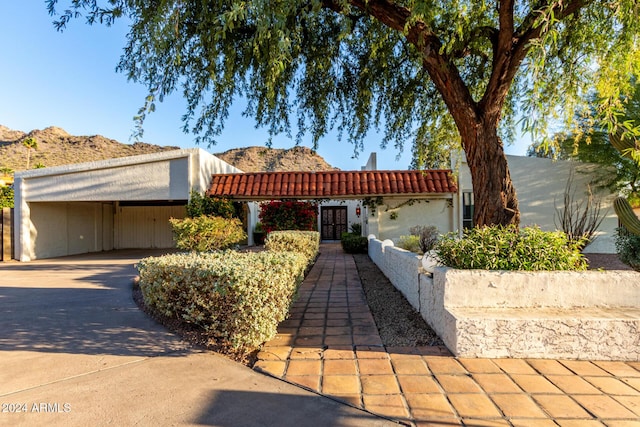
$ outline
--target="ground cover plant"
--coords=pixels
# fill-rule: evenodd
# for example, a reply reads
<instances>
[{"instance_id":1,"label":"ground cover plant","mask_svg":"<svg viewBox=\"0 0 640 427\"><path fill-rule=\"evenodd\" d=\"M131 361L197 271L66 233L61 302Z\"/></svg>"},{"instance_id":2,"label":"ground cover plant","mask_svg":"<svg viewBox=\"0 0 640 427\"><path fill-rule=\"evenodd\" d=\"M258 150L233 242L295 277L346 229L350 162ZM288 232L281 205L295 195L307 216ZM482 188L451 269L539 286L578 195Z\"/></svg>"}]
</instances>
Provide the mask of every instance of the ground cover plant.
<instances>
[{"instance_id":1,"label":"ground cover plant","mask_svg":"<svg viewBox=\"0 0 640 427\"><path fill-rule=\"evenodd\" d=\"M558 270L587 270L587 261L580 251L578 243L569 241L565 233L560 231L550 232L541 230L537 227L529 227L520 229L515 226L493 226L491 227L478 227L465 230L462 239L458 238L457 233L449 233L443 236L434 249L441 263L446 266L461 269L514 270L536 271L545 270L549 271Z\"/></svg>"}]
</instances>

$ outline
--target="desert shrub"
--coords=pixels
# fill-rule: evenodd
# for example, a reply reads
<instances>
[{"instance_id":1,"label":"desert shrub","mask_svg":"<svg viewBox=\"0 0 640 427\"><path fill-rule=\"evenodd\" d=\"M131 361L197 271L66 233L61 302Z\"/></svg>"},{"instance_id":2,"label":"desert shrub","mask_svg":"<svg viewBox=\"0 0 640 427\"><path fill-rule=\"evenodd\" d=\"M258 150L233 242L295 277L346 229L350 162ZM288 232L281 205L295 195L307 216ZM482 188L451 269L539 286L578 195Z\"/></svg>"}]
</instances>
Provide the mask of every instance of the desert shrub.
<instances>
[{"instance_id":1,"label":"desert shrub","mask_svg":"<svg viewBox=\"0 0 640 427\"><path fill-rule=\"evenodd\" d=\"M362 234L362 224L360 223L355 223L355 222L350 225L350 233L359 236L363 235Z\"/></svg>"},{"instance_id":2,"label":"desert shrub","mask_svg":"<svg viewBox=\"0 0 640 427\"><path fill-rule=\"evenodd\" d=\"M616 229L616 239L615 243L617 252L621 261L635 270L640 272L640 236L629 233L626 229L621 227Z\"/></svg>"},{"instance_id":3,"label":"desert shrub","mask_svg":"<svg viewBox=\"0 0 640 427\"><path fill-rule=\"evenodd\" d=\"M14 191L13 187L4 186L0 188L0 208L14 208Z\"/></svg>"},{"instance_id":4,"label":"desert shrub","mask_svg":"<svg viewBox=\"0 0 640 427\"><path fill-rule=\"evenodd\" d=\"M345 253L353 254L360 253L368 253L368 241L367 237L364 237L359 234L353 233L342 233L341 238L341 245Z\"/></svg>"},{"instance_id":5,"label":"desert shrub","mask_svg":"<svg viewBox=\"0 0 640 427\"><path fill-rule=\"evenodd\" d=\"M318 212L317 203L309 202L289 201L271 201L261 205L259 216L264 228L265 232L289 230L295 230L312 231L317 230L317 222Z\"/></svg>"},{"instance_id":6,"label":"desert shrub","mask_svg":"<svg viewBox=\"0 0 640 427\"><path fill-rule=\"evenodd\" d=\"M301 253L305 256L309 263L314 261L319 251L320 235L317 231L308 231L290 230L288 231L273 231L269 233L265 241L265 248L269 251L289 251Z\"/></svg>"},{"instance_id":7,"label":"desert shrub","mask_svg":"<svg viewBox=\"0 0 640 427\"><path fill-rule=\"evenodd\" d=\"M530 227L519 229L515 226L491 226L464 230L464 237L459 239L457 233L449 233L442 237L435 247L436 253L441 263L449 267L461 269L516 270L538 271L536 270L585 270L587 266L586 260L580 252L577 244L569 242L566 234L560 231L552 232L543 231L536 227Z\"/></svg>"},{"instance_id":8,"label":"desert shrub","mask_svg":"<svg viewBox=\"0 0 640 427\"><path fill-rule=\"evenodd\" d=\"M439 233L438 229L434 226L423 226L417 225L410 228L409 231L411 235L418 236L419 240L419 245L421 253L426 253L433 249L439 238Z\"/></svg>"},{"instance_id":9,"label":"desert shrub","mask_svg":"<svg viewBox=\"0 0 640 427\"><path fill-rule=\"evenodd\" d=\"M137 265L140 275L140 287L147 306L166 316L174 317L203 328L211 339L240 353L247 353L275 336L278 324L285 319L298 286L302 282L306 261L303 255L291 252L276 252L242 253L229 250L204 253L175 254L142 259Z\"/></svg>"},{"instance_id":10,"label":"desert shrub","mask_svg":"<svg viewBox=\"0 0 640 427\"><path fill-rule=\"evenodd\" d=\"M243 229L241 221L236 218L226 218L211 216L202 216L194 218L177 219L171 218L170 221L177 247L180 249L192 251L209 251L229 248L244 240L247 236Z\"/></svg>"},{"instance_id":11,"label":"desert shrub","mask_svg":"<svg viewBox=\"0 0 640 427\"><path fill-rule=\"evenodd\" d=\"M421 250L419 242L419 237L415 235L401 235L396 246L409 251L417 253L421 253Z\"/></svg>"},{"instance_id":12,"label":"desert shrub","mask_svg":"<svg viewBox=\"0 0 640 427\"><path fill-rule=\"evenodd\" d=\"M193 218L204 216L214 216L228 219L241 216L237 210L241 208L228 199L224 198L211 197L202 195L196 191L191 191L190 198L186 208L188 217Z\"/></svg>"}]
</instances>

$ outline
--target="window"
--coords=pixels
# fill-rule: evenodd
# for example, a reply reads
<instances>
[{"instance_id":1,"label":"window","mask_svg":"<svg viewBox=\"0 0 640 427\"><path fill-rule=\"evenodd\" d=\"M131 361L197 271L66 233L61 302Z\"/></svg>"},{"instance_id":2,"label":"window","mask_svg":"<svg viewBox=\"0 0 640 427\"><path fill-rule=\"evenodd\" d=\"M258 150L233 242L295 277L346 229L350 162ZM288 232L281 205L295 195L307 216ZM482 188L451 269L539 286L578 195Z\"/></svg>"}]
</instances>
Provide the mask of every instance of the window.
<instances>
[{"instance_id":1,"label":"window","mask_svg":"<svg viewBox=\"0 0 640 427\"><path fill-rule=\"evenodd\" d=\"M463 204L463 228L468 229L473 227L474 205L473 192L462 192Z\"/></svg>"}]
</instances>

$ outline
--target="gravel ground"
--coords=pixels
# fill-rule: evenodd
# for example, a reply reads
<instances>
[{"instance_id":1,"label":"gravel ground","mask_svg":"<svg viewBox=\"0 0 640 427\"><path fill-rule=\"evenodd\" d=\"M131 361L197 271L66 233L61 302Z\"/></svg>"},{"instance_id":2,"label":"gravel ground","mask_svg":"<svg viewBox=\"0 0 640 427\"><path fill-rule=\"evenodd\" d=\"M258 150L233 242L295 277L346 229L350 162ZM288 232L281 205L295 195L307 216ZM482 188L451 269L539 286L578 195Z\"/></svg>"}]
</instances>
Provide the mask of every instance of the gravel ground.
<instances>
[{"instance_id":1,"label":"gravel ground","mask_svg":"<svg viewBox=\"0 0 640 427\"><path fill-rule=\"evenodd\" d=\"M354 258L369 306L376 322L384 346L420 346L443 345L442 341L428 325L420 315L409 303L406 299L390 282L366 254L355 254Z\"/></svg>"}]
</instances>

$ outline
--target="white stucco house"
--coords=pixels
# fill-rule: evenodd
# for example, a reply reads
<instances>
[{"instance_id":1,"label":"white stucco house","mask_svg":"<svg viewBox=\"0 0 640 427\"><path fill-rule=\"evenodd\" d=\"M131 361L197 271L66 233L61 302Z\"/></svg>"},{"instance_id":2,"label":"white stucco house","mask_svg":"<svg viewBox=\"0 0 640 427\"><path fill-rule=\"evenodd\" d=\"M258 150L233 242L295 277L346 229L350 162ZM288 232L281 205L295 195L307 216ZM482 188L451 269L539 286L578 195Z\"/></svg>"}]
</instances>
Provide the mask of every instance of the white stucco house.
<instances>
[{"instance_id":1,"label":"white stucco house","mask_svg":"<svg viewBox=\"0 0 640 427\"><path fill-rule=\"evenodd\" d=\"M249 244L253 244L252 231L258 220L259 202L280 199L319 200L318 230L324 240L335 240L355 222L362 225L364 235L374 234L378 238L396 240L414 225L435 225L441 233L460 230L472 224L473 202L470 173L464 161L448 170L416 171L377 171L375 152L361 171L245 173L201 149L185 149L152 154L18 172L15 177L14 257L20 261L126 248L168 248L174 246L168 218L183 218L191 191L229 197L247 203L247 226ZM513 156L507 158L520 204L522 225L537 225L546 230L555 230L556 205L560 207L570 170L575 169L574 184L578 197L591 179L589 166L572 162ZM607 214L599 229L599 237L585 252L615 253L614 234L619 221L610 206L613 196L604 194L603 209Z\"/></svg>"}]
</instances>

